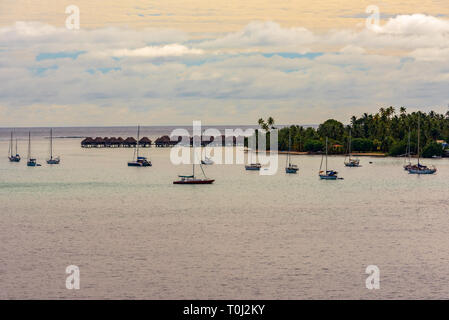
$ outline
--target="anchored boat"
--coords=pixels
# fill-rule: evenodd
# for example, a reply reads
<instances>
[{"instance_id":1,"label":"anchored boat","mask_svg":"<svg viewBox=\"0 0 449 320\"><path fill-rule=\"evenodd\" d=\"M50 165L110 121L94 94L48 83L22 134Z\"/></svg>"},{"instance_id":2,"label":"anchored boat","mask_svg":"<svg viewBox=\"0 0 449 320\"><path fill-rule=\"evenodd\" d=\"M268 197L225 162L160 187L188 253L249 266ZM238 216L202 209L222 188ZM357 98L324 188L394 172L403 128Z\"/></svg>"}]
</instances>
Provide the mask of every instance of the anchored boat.
<instances>
[{"instance_id":1,"label":"anchored boat","mask_svg":"<svg viewBox=\"0 0 449 320\"><path fill-rule=\"evenodd\" d=\"M360 161L358 158L354 158L350 157L352 156L351 152L352 146L351 147L352 142L351 135L351 130L349 133L349 138L348 153L347 156L346 155L344 163L346 167L360 167ZM347 159L348 157L348 160L345 160Z\"/></svg>"},{"instance_id":2,"label":"anchored boat","mask_svg":"<svg viewBox=\"0 0 449 320\"><path fill-rule=\"evenodd\" d=\"M47 164L59 164L60 162L60 158L59 156L55 157L53 157L53 140L52 129L50 129L50 157L47 161Z\"/></svg>"},{"instance_id":3,"label":"anchored boat","mask_svg":"<svg viewBox=\"0 0 449 320\"><path fill-rule=\"evenodd\" d=\"M420 118L418 118L418 145L417 149L418 155L418 160L417 165L411 165L408 170L409 174L433 174L437 171L436 167L432 166L427 166L420 164Z\"/></svg>"},{"instance_id":4,"label":"anchored boat","mask_svg":"<svg viewBox=\"0 0 449 320\"><path fill-rule=\"evenodd\" d=\"M28 150L27 165L29 167L33 167L40 166L42 165L38 164L36 159L31 157L31 133L29 132L28 146Z\"/></svg>"},{"instance_id":5,"label":"anchored boat","mask_svg":"<svg viewBox=\"0 0 449 320\"><path fill-rule=\"evenodd\" d=\"M211 184L216 180L207 178L201 164L200 165L201 170L203 174L204 178L197 178L195 175L195 161L194 159L192 166L192 175L179 175L180 180L173 181L173 184L190 184L188 185L197 184Z\"/></svg>"},{"instance_id":6,"label":"anchored boat","mask_svg":"<svg viewBox=\"0 0 449 320\"><path fill-rule=\"evenodd\" d=\"M140 140L140 126L138 126L137 135L137 142L136 147L134 150L134 157L133 161L129 162L128 161L128 166L131 167L148 167L152 166L152 164L150 160L149 160L145 157L139 155Z\"/></svg>"},{"instance_id":7,"label":"anchored boat","mask_svg":"<svg viewBox=\"0 0 449 320\"><path fill-rule=\"evenodd\" d=\"M249 159L250 164L246 165L245 166L245 170L254 171L259 171L261 168L261 164L257 162L258 163L253 163L252 160L253 151L251 149L251 152L249 152Z\"/></svg>"},{"instance_id":8,"label":"anchored boat","mask_svg":"<svg viewBox=\"0 0 449 320\"><path fill-rule=\"evenodd\" d=\"M287 154L286 165L285 169L286 173L291 174L296 174L299 169L297 165L291 163L291 158L290 154L291 148L291 135L289 130L289 149Z\"/></svg>"},{"instance_id":9,"label":"anchored boat","mask_svg":"<svg viewBox=\"0 0 449 320\"><path fill-rule=\"evenodd\" d=\"M343 178L338 178L338 172L333 170L328 170L328 139L326 136L326 144L325 149L326 147L325 158L325 168L324 172L322 169L323 163L324 154L322 157L320 167L319 175L320 179L325 180L334 180L341 179Z\"/></svg>"},{"instance_id":10,"label":"anchored boat","mask_svg":"<svg viewBox=\"0 0 449 320\"><path fill-rule=\"evenodd\" d=\"M11 130L11 137L9 147L9 153L8 158L10 162L20 162L21 158L19 154L18 155L17 146L17 140L16 138L15 145L15 155L13 152L13 133Z\"/></svg>"}]
</instances>

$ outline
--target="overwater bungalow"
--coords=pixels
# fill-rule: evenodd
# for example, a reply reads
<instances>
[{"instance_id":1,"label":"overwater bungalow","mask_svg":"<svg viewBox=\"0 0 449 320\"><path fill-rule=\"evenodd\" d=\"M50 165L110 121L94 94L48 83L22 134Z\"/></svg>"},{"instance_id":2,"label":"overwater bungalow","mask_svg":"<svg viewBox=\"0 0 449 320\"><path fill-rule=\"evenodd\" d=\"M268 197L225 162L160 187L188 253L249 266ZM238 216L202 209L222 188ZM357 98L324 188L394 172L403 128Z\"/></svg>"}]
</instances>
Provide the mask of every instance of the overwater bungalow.
<instances>
[{"instance_id":1,"label":"overwater bungalow","mask_svg":"<svg viewBox=\"0 0 449 320\"><path fill-rule=\"evenodd\" d=\"M148 137L144 137L139 140L139 146L142 147L151 147L152 142Z\"/></svg>"},{"instance_id":2,"label":"overwater bungalow","mask_svg":"<svg viewBox=\"0 0 449 320\"><path fill-rule=\"evenodd\" d=\"M93 146L94 140L94 139L90 137L86 137L81 143L81 147L86 148L91 148Z\"/></svg>"},{"instance_id":3,"label":"overwater bungalow","mask_svg":"<svg viewBox=\"0 0 449 320\"><path fill-rule=\"evenodd\" d=\"M169 147L175 144L178 142L174 142L174 144L173 143L173 141L171 141L169 136L165 135L165 136L160 137L155 140L155 146L158 147Z\"/></svg>"},{"instance_id":4,"label":"overwater bungalow","mask_svg":"<svg viewBox=\"0 0 449 320\"><path fill-rule=\"evenodd\" d=\"M104 139L100 137L96 137L93 142L93 145L98 148L101 147L105 147L105 143Z\"/></svg>"},{"instance_id":5,"label":"overwater bungalow","mask_svg":"<svg viewBox=\"0 0 449 320\"><path fill-rule=\"evenodd\" d=\"M129 137L124 140L123 145L125 147L133 147L133 148L137 146L137 141L136 139L132 137Z\"/></svg>"}]
</instances>

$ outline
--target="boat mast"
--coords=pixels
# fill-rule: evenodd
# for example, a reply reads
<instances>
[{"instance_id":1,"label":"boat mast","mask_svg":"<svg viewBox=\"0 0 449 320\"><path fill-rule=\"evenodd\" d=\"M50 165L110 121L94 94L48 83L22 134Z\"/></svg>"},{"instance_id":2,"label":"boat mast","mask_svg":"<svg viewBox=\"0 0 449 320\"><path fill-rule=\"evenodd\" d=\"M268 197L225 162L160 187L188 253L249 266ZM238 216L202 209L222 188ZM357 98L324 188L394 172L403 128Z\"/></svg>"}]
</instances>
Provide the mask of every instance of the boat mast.
<instances>
[{"instance_id":1,"label":"boat mast","mask_svg":"<svg viewBox=\"0 0 449 320\"><path fill-rule=\"evenodd\" d=\"M408 141L408 153L409 163L411 163L411 135L410 128L409 126Z\"/></svg>"},{"instance_id":2,"label":"boat mast","mask_svg":"<svg viewBox=\"0 0 449 320\"><path fill-rule=\"evenodd\" d=\"M291 145L291 137L290 128L289 130L289 147L287 155L288 167L292 166L291 165L290 157Z\"/></svg>"},{"instance_id":3,"label":"boat mast","mask_svg":"<svg viewBox=\"0 0 449 320\"><path fill-rule=\"evenodd\" d=\"M326 137L326 160L325 164L326 174L327 176L328 168L328 137Z\"/></svg>"},{"instance_id":4,"label":"boat mast","mask_svg":"<svg viewBox=\"0 0 449 320\"><path fill-rule=\"evenodd\" d=\"M419 170L420 158L420 115L418 112L418 168Z\"/></svg>"},{"instance_id":5,"label":"boat mast","mask_svg":"<svg viewBox=\"0 0 449 320\"><path fill-rule=\"evenodd\" d=\"M11 130L11 136L9 148L9 153L10 157L12 157L13 149L13 133Z\"/></svg>"},{"instance_id":6,"label":"boat mast","mask_svg":"<svg viewBox=\"0 0 449 320\"><path fill-rule=\"evenodd\" d=\"M137 138L137 145L136 149L137 155L137 159L139 156L139 149L140 143L139 144L140 139L139 141L140 137L140 125L138 125Z\"/></svg>"},{"instance_id":7,"label":"boat mast","mask_svg":"<svg viewBox=\"0 0 449 320\"><path fill-rule=\"evenodd\" d=\"M351 130L350 128L349 135L349 162L351 159L351 141L352 143L351 139L352 141L351 137L352 139L351 134Z\"/></svg>"},{"instance_id":8,"label":"boat mast","mask_svg":"<svg viewBox=\"0 0 449 320\"><path fill-rule=\"evenodd\" d=\"M52 137L52 127L50 130L50 159L51 161L53 157L53 153L52 150L53 152Z\"/></svg>"},{"instance_id":9,"label":"boat mast","mask_svg":"<svg viewBox=\"0 0 449 320\"><path fill-rule=\"evenodd\" d=\"M30 160L31 156L31 134L29 130L28 148L28 160Z\"/></svg>"}]
</instances>

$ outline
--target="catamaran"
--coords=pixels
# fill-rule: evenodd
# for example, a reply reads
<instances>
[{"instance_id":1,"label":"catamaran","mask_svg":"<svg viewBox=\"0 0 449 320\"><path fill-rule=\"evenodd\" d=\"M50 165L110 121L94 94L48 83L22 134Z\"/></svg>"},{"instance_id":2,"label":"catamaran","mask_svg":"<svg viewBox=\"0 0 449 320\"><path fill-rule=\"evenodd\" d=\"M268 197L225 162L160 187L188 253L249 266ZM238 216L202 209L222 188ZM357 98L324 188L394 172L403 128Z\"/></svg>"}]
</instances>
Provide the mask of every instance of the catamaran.
<instances>
[{"instance_id":1,"label":"catamaran","mask_svg":"<svg viewBox=\"0 0 449 320\"><path fill-rule=\"evenodd\" d=\"M10 162L20 162L21 158L19 154L18 155L17 146L17 139L16 137L15 146L15 155L13 152L13 133L11 130L11 136L9 148L9 155L8 157Z\"/></svg>"},{"instance_id":2,"label":"catamaran","mask_svg":"<svg viewBox=\"0 0 449 320\"><path fill-rule=\"evenodd\" d=\"M289 173L296 174L299 169L297 165L291 163L291 158L290 154L291 150L291 135L289 131L289 149L287 154L285 171L287 172L285 173L291 174Z\"/></svg>"},{"instance_id":3,"label":"catamaran","mask_svg":"<svg viewBox=\"0 0 449 320\"><path fill-rule=\"evenodd\" d=\"M31 157L31 133L29 132L28 146L28 150L27 165L29 167L33 167L40 166L42 165L38 164L36 159Z\"/></svg>"},{"instance_id":4,"label":"catamaran","mask_svg":"<svg viewBox=\"0 0 449 320\"><path fill-rule=\"evenodd\" d=\"M351 147L352 142L351 135L351 130L349 133L349 137L348 154L345 158L344 164L345 164L346 167L360 167L360 160L357 158L352 158L351 152L352 146ZM345 159L347 159L348 157L348 160Z\"/></svg>"},{"instance_id":5,"label":"catamaran","mask_svg":"<svg viewBox=\"0 0 449 320\"><path fill-rule=\"evenodd\" d=\"M152 166L152 164L150 160L149 160L145 157L139 155L140 140L140 126L138 126L137 137L137 144L135 149L134 150L134 157L133 161L129 162L128 161L128 166L133 167L147 167Z\"/></svg>"},{"instance_id":6,"label":"catamaran","mask_svg":"<svg viewBox=\"0 0 449 320\"><path fill-rule=\"evenodd\" d=\"M418 144L417 148L418 156L418 160L417 165L412 165L408 170L409 174L433 174L437 171L436 167L432 166L429 167L424 165L420 164L420 118L418 118Z\"/></svg>"},{"instance_id":7,"label":"catamaran","mask_svg":"<svg viewBox=\"0 0 449 320\"><path fill-rule=\"evenodd\" d=\"M325 150L326 148L325 157L325 171L322 170L324 154L323 155L321 161L319 175L320 179L325 180L335 180L340 179L342 178L338 178L338 172L333 170L328 170L328 139L326 136L326 145Z\"/></svg>"},{"instance_id":8,"label":"catamaran","mask_svg":"<svg viewBox=\"0 0 449 320\"><path fill-rule=\"evenodd\" d=\"M53 138L52 129L50 129L50 157L47 161L47 164L59 164L60 162L60 158L59 156L55 157L53 157Z\"/></svg>"},{"instance_id":9,"label":"catamaran","mask_svg":"<svg viewBox=\"0 0 449 320\"><path fill-rule=\"evenodd\" d=\"M197 178L195 175L195 158L192 164L192 175L179 175L180 180L173 181L173 184L211 184L216 180L207 178L207 177L202 167L201 163L199 164L204 177L205 178Z\"/></svg>"},{"instance_id":10,"label":"catamaran","mask_svg":"<svg viewBox=\"0 0 449 320\"><path fill-rule=\"evenodd\" d=\"M257 162L258 163L253 163L252 160L252 156L253 152L252 149L250 153L249 151L249 160L250 164L246 165L245 164L245 169L247 170L260 171L261 167L261 164Z\"/></svg>"}]
</instances>

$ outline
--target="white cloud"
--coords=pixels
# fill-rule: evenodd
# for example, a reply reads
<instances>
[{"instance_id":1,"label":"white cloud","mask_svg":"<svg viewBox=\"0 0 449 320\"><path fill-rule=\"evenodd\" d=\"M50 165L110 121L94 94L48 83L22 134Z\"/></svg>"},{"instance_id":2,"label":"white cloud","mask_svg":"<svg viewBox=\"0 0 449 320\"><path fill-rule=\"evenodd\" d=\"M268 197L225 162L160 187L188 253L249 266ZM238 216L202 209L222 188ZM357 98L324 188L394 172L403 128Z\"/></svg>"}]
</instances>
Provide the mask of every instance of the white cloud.
<instances>
[{"instance_id":1,"label":"white cloud","mask_svg":"<svg viewBox=\"0 0 449 320\"><path fill-rule=\"evenodd\" d=\"M318 34L302 28L284 28L273 22L253 22L240 31L205 40L174 30L138 30L108 28L75 32L38 23L20 23L0 29L0 102L2 117L0 125L43 125L60 120L64 124L76 125L109 124L130 124L140 119L147 119L150 124L187 123L193 118L206 120L210 123L225 123L233 120L239 123L252 122L261 115L272 115L280 122L314 123L331 116L345 121L354 113L372 111L383 105L404 105L410 107L447 105L448 72L442 66L449 58L449 34L446 20L423 15L411 15L393 18L383 26L380 32L365 30L336 30ZM86 51L76 58L36 60L40 53L62 53ZM313 55L311 51L320 51L322 55Z\"/></svg>"},{"instance_id":2,"label":"white cloud","mask_svg":"<svg viewBox=\"0 0 449 320\"><path fill-rule=\"evenodd\" d=\"M113 56L118 57L152 57L150 58L159 57L168 57L188 55L196 55L205 53L200 49L192 49L180 44L169 44L171 45L157 46L147 46L142 48L134 49L124 49L114 50L112 53Z\"/></svg>"}]
</instances>

